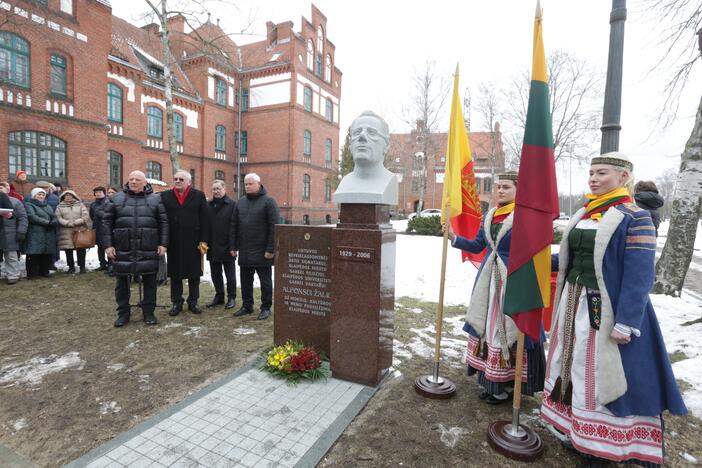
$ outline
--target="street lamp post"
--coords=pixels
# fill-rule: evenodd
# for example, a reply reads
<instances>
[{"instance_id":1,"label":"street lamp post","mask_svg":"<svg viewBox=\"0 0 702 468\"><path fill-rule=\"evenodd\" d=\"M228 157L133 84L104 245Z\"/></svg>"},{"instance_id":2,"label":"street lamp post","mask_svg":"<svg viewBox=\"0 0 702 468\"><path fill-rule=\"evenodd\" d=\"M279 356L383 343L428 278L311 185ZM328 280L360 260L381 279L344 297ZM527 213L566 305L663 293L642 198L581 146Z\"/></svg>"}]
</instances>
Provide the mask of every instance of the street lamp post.
<instances>
[{"instance_id":1,"label":"street lamp post","mask_svg":"<svg viewBox=\"0 0 702 468\"><path fill-rule=\"evenodd\" d=\"M612 0L612 9L610 15L610 34L608 64L605 91L605 97L603 111L601 154L619 150L619 135L621 128L620 124L623 68L624 29L626 17L626 0Z\"/></svg>"}]
</instances>

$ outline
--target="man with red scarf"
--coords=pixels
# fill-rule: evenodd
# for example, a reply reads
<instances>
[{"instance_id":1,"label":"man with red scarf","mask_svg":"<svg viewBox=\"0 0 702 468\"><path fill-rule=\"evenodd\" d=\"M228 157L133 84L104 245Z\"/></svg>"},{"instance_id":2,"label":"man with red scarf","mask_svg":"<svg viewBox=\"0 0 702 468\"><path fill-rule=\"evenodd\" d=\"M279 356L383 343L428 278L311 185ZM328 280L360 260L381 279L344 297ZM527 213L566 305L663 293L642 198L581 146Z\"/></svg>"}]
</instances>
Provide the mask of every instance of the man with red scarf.
<instances>
[{"instance_id":1,"label":"man with red scarf","mask_svg":"<svg viewBox=\"0 0 702 468\"><path fill-rule=\"evenodd\" d=\"M169 222L170 240L168 255L168 276L172 279L170 284L172 307L168 314L176 317L183 309L183 280L188 279L189 294L187 298L188 308L193 314L200 314L203 310L198 306L200 277L203 273L203 262L202 257L207 251L207 241L209 234L209 224L206 198L203 192L193 188L191 173L180 169L174 176L174 188L161 193L162 201L166 209Z\"/></svg>"}]
</instances>

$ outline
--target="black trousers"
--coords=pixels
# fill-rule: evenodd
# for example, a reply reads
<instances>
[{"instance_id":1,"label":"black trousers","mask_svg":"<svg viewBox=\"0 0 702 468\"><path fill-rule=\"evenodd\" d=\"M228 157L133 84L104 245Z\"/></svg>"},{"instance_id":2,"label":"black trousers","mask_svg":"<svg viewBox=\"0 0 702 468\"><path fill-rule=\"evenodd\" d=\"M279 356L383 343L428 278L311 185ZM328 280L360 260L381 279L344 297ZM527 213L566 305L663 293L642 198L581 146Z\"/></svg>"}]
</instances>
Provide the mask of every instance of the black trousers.
<instances>
[{"instance_id":1,"label":"black trousers","mask_svg":"<svg viewBox=\"0 0 702 468\"><path fill-rule=\"evenodd\" d=\"M183 280L181 279L171 277L170 285L171 299L172 303L176 303L183 304ZM199 276L194 278L189 278L188 283L189 293L187 299L187 303L190 305L197 304L199 297L199 288L200 280Z\"/></svg>"},{"instance_id":2,"label":"black trousers","mask_svg":"<svg viewBox=\"0 0 702 468\"><path fill-rule=\"evenodd\" d=\"M77 261L79 268L85 268L86 249L77 249ZM65 253L67 266L70 268L74 268L75 266L73 254L74 249L65 249L64 252Z\"/></svg>"},{"instance_id":3,"label":"black trousers","mask_svg":"<svg viewBox=\"0 0 702 468\"><path fill-rule=\"evenodd\" d=\"M226 290L228 299L232 299L236 297L236 292L237 284L235 272L235 265L234 260L227 262L220 262L210 261L210 267L212 280L214 285L217 297L224 298L224 286L222 274L222 270L224 270L224 275L226 279Z\"/></svg>"},{"instance_id":4,"label":"black trousers","mask_svg":"<svg viewBox=\"0 0 702 468\"><path fill-rule=\"evenodd\" d=\"M110 262L112 261L107 258L106 259L105 251L105 247L98 245L97 248L98 259L99 261L100 267L106 268Z\"/></svg>"},{"instance_id":5,"label":"black trousers","mask_svg":"<svg viewBox=\"0 0 702 468\"><path fill-rule=\"evenodd\" d=\"M140 305L144 316L153 315L156 304L156 295L157 287L155 274L150 274L146 275L142 274L141 279L143 286L143 297ZM125 316L129 317L130 313L130 275L120 275L116 277L115 297L118 306L117 311L119 316Z\"/></svg>"},{"instance_id":6,"label":"black trousers","mask_svg":"<svg viewBox=\"0 0 702 468\"><path fill-rule=\"evenodd\" d=\"M257 274L261 283L261 310L266 309L270 310L272 306L273 287L272 282L272 267L268 266L262 267L246 267L240 266L240 281L241 285L243 306L248 309L253 309L254 302L253 291L254 273Z\"/></svg>"},{"instance_id":7,"label":"black trousers","mask_svg":"<svg viewBox=\"0 0 702 468\"><path fill-rule=\"evenodd\" d=\"M53 262L53 254L46 255L26 255L26 265L27 277L30 278L41 276L49 277L49 267Z\"/></svg>"}]
</instances>

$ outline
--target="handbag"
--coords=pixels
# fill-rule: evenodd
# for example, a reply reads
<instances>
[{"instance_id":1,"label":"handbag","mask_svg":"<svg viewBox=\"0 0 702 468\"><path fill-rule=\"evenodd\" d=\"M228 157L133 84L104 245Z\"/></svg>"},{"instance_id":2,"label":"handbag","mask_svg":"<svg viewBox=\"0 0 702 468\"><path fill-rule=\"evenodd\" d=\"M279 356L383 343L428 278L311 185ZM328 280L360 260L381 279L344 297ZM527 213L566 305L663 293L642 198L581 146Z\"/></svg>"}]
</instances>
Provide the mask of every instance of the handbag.
<instances>
[{"instance_id":1,"label":"handbag","mask_svg":"<svg viewBox=\"0 0 702 468\"><path fill-rule=\"evenodd\" d=\"M96 231L93 229L84 228L79 230L73 231L72 236L73 245L77 249L86 249L94 247L96 244Z\"/></svg>"}]
</instances>

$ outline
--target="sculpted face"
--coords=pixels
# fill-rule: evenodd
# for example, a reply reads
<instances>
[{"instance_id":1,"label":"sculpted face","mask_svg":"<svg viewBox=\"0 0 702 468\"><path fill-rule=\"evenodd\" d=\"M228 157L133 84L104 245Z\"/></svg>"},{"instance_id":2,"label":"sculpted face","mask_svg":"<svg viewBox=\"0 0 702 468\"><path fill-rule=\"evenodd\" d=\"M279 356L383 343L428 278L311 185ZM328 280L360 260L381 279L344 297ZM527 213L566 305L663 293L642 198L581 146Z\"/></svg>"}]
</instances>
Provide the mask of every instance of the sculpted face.
<instances>
[{"instance_id":1,"label":"sculpted face","mask_svg":"<svg viewBox=\"0 0 702 468\"><path fill-rule=\"evenodd\" d=\"M135 171L129 174L128 182L128 186L131 191L135 193L139 193L143 191L146 185L146 178L143 172L139 171Z\"/></svg>"},{"instance_id":2,"label":"sculpted face","mask_svg":"<svg viewBox=\"0 0 702 468\"><path fill-rule=\"evenodd\" d=\"M382 127L380 122L375 118L371 116L361 116L353 122L351 130L351 140L350 147L355 164L365 166L382 165L383 158L388 146L388 141L385 135L382 134Z\"/></svg>"}]
</instances>

